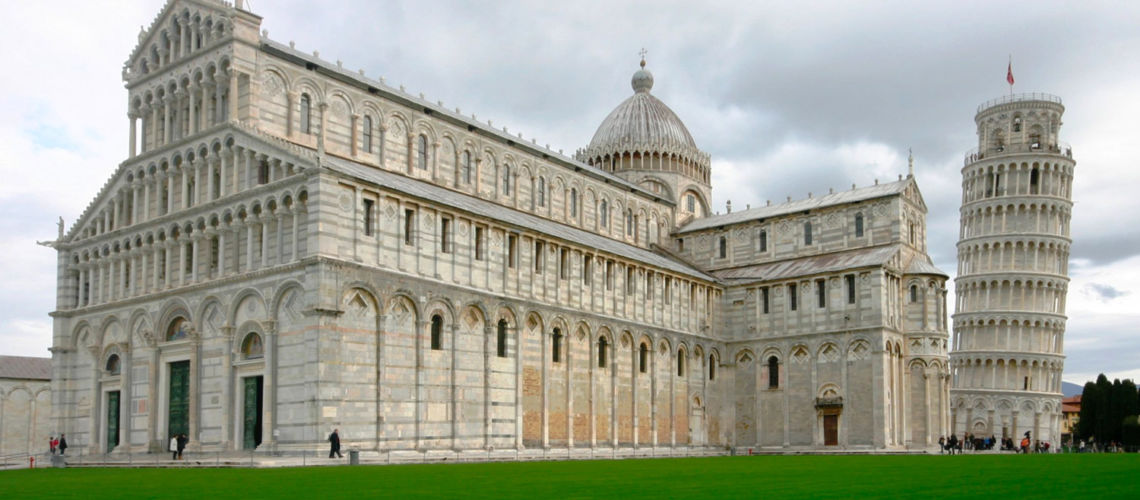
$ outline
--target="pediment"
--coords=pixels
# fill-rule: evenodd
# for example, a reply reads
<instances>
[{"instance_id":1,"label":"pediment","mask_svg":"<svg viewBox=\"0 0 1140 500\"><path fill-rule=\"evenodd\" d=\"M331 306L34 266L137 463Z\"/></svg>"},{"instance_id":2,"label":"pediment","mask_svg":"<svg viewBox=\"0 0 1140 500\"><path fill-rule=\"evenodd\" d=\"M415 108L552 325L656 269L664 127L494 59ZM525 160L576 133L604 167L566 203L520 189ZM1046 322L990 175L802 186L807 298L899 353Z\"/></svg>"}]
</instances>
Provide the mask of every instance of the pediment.
<instances>
[{"instance_id":1,"label":"pediment","mask_svg":"<svg viewBox=\"0 0 1140 500\"><path fill-rule=\"evenodd\" d=\"M206 30L214 30L218 33L230 33L235 8L216 0L168 0L152 22L150 26L140 31L138 43L128 58L124 66L124 78L137 77L157 69L157 59L160 53L169 50L170 42L177 44L182 43L182 26L192 27L200 33Z\"/></svg>"},{"instance_id":2,"label":"pediment","mask_svg":"<svg viewBox=\"0 0 1140 500\"><path fill-rule=\"evenodd\" d=\"M916 180L912 177L903 192L903 197L910 203L920 208L923 213L927 213L927 207Z\"/></svg>"}]
</instances>

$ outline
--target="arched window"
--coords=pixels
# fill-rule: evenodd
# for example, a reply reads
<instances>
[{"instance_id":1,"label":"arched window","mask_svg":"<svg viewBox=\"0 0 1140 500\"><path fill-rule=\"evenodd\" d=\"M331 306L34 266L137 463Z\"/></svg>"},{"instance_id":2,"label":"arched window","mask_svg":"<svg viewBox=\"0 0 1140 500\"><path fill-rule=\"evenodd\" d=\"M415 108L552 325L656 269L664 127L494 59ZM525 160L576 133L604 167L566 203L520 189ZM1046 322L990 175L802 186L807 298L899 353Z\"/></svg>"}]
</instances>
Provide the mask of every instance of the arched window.
<instances>
[{"instance_id":1,"label":"arched window","mask_svg":"<svg viewBox=\"0 0 1140 500\"><path fill-rule=\"evenodd\" d=\"M607 363L606 359L607 345L607 341L605 337L600 337L598 340L597 352L598 366L600 368L605 368Z\"/></svg>"},{"instance_id":2,"label":"arched window","mask_svg":"<svg viewBox=\"0 0 1140 500\"><path fill-rule=\"evenodd\" d=\"M363 119L363 148L366 153L372 153L372 137L373 123L372 119L369 115L365 115Z\"/></svg>"},{"instance_id":3,"label":"arched window","mask_svg":"<svg viewBox=\"0 0 1140 500\"><path fill-rule=\"evenodd\" d=\"M120 358L117 354L113 354L108 357L105 367L107 374L113 376L120 375L121 371L121 362Z\"/></svg>"},{"instance_id":4,"label":"arched window","mask_svg":"<svg viewBox=\"0 0 1140 500\"><path fill-rule=\"evenodd\" d=\"M428 166L428 143L426 135L420 134L418 138L417 147L417 167L422 170L426 170Z\"/></svg>"},{"instance_id":5,"label":"arched window","mask_svg":"<svg viewBox=\"0 0 1140 500\"><path fill-rule=\"evenodd\" d=\"M174 341L186 339L189 335L189 322L180 317L172 321L167 330L166 335L166 341Z\"/></svg>"},{"instance_id":6,"label":"arched window","mask_svg":"<svg viewBox=\"0 0 1140 500\"><path fill-rule=\"evenodd\" d=\"M863 237L864 233L864 219L862 213L857 213L855 216L855 237Z\"/></svg>"},{"instance_id":7,"label":"arched window","mask_svg":"<svg viewBox=\"0 0 1140 500\"><path fill-rule=\"evenodd\" d=\"M470 184L472 181L472 156L470 151L464 151L462 156L461 165L461 173L464 184Z\"/></svg>"},{"instance_id":8,"label":"arched window","mask_svg":"<svg viewBox=\"0 0 1140 500\"><path fill-rule=\"evenodd\" d=\"M1030 194L1038 194L1039 190L1040 178L1040 173L1038 168L1034 167L1030 173Z\"/></svg>"},{"instance_id":9,"label":"arched window","mask_svg":"<svg viewBox=\"0 0 1140 500\"><path fill-rule=\"evenodd\" d=\"M570 216L574 218L578 217L578 194L576 188L571 188L570 197Z\"/></svg>"},{"instance_id":10,"label":"arched window","mask_svg":"<svg viewBox=\"0 0 1140 500\"><path fill-rule=\"evenodd\" d=\"M498 321L497 330L497 356L503 358L507 357L507 333L508 323L504 318Z\"/></svg>"},{"instance_id":11,"label":"arched window","mask_svg":"<svg viewBox=\"0 0 1140 500\"><path fill-rule=\"evenodd\" d=\"M243 339L241 346L241 351L243 359L258 359L264 357L264 347L261 336L257 333L251 332Z\"/></svg>"},{"instance_id":12,"label":"arched window","mask_svg":"<svg viewBox=\"0 0 1140 500\"><path fill-rule=\"evenodd\" d=\"M639 372L643 373L647 373L648 357L649 352L647 344L641 343L639 350Z\"/></svg>"},{"instance_id":13,"label":"arched window","mask_svg":"<svg viewBox=\"0 0 1140 500\"><path fill-rule=\"evenodd\" d=\"M918 301L918 289L917 285L911 285L909 292L910 298L910 303L914 303Z\"/></svg>"},{"instance_id":14,"label":"arched window","mask_svg":"<svg viewBox=\"0 0 1140 500\"><path fill-rule=\"evenodd\" d=\"M270 174L270 166L267 160L261 159L258 165L258 169L257 173L258 177L258 184L265 184L269 182ZM192 193L193 188L194 187L190 186L190 192Z\"/></svg>"},{"instance_id":15,"label":"arched window","mask_svg":"<svg viewBox=\"0 0 1140 500\"><path fill-rule=\"evenodd\" d=\"M608 227L608 221L609 217L608 212L608 204L607 200L602 200L600 207L600 224L602 228Z\"/></svg>"},{"instance_id":16,"label":"arched window","mask_svg":"<svg viewBox=\"0 0 1140 500\"><path fill-rule=\"evenodd\" d=\"M535 195L536 197L538 207L545 207L545 180L543 177L539 177L537 182L537 186Z\"/></svg>"},{"instance_id":17,"label":"arched window","mask_svg":"<svg viewBox=\"0 0 1140 500\"><path fill-rule=\"evenodd\" d=\"M708 378L710 381L715 380L716 372L716 361L714 355L710 354L709 357L709 365Z\"/></svg>"},{"instance_id":18,"label":"arched window","mask_svg":"<svg viewBox=\"0 0 1140 500\"><path fill-rule=\"evenodd\" d=\"M633 214L632 209L627 209L626 214L626 232L627 236L631 236L633 233Z\"/></svg>"},{"instance_id":19,"label":"arched window","mask_svg":"<svg viewBox=\"0 0 1140 500\"><path fill-rule=\"evenodd\" d=\"M727 238L724 236L720 236L718 242L719 254L719 258L727 258Z\"/></svg>"},{"instance_id":20,"label":"arched window","mask_svg":"<svg viewBox=\"0 0 1140 500\"><path fill-rule=\"evenodd\" d=\"M768 385L769 389L777 389L779 386L779 363L776 356L770 356L767 361L768 373Z\"/></svg>"},{"instance_id":21,"label":"arched window","mask_svg":"<svg viewBox=\"0 0 1140 500\"><path fill-rule=\"evenodd\" d=\"M679 350L677 356L677 376L684 376L684 366L685 354L683 350Z\"/></svg>"},{"instance_id":22,"label":"arched window","mask_svg":"<svg viewBox=\"0 0 1140 500\"><path fill-rule=\"evenodd\" d=\"M552 336L552 361L555 363L561 363L561 345L563 336L559 328L554 328Z\"/></svg>"},{"instance_id":23,"label":"arched window","mask_svg":"<svg viewBox=\"0 0 1140 500\"><path fill-rule=\"evenodd\" d=\"M300 100L300 131L304 134L311 134L311 97L307 94L302 94Z\"/></svg>"},{"instance_id":24,"label":"arched window","mask_svg":"<svg viewBox=\"0 0 1140 500\"><path fill-rule=\"evenodd\" d=\"M812 245L812 225L810 221L804 223L804 245Z\"/></svg>"},{"instance_id":25,"label":"arched window","mask_svg":"<svg viewBox=\"0 0 1140 500\"><path fill-rule=\"evenodd\" d=\"M442 336L443 318L438 314L434 314L431 319L431 337L430 341L432 350L442 350Z\"/></svg>"},{"instance_id":26,"label":"arched window","mask_svg":"<svg viewBox=\"0 0 1140 500\"><path fill-rule=\"evenodd\" d=\"M766 252L767 250L768 236L766 230L761 229L759 235L759 252Z\"/></svg>"},{"instance_id":27,"label":"arched window","mask_svg":"<svg viewBox=\"0 0 1140 500\"><path fill-rule=\"evenodd\" d=\"M511 194L511 184L510 169L509 165L504 164L502 168L502 187L503 195L508 196Z\"/></svg>"},{"instance_id":28,"label":"arched window","mask_svg":"<svg viewBox=\"0 0 1140 500\"><path fill-rule=\"evenodd\" d=\"M688 212L695 212L695 202L696 200L694 194L686 194L686 207Z\"/></svg>"}]
</instances>

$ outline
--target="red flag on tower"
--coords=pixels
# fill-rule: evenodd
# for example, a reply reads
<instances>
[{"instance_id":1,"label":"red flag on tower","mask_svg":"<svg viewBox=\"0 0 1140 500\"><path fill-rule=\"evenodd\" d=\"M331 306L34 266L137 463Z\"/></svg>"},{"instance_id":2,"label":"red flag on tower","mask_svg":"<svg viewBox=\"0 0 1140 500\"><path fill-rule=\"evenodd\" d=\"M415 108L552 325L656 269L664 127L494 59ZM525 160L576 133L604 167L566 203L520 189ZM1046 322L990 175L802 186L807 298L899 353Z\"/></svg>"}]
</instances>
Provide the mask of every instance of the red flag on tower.
<instances>
[{"instance_id":1,"label":"red flag on tower","mask_svg":"<svg viewBox=\"0 0 1140 500\"><path fill-rule=\"evenodd\" d=\"M1008 84L1012 86L1014 83L1014 77L1012 73L1012 65L1010 60L1009 66L1007 68L1007 80Z\"/></svg>"}]
</instances>

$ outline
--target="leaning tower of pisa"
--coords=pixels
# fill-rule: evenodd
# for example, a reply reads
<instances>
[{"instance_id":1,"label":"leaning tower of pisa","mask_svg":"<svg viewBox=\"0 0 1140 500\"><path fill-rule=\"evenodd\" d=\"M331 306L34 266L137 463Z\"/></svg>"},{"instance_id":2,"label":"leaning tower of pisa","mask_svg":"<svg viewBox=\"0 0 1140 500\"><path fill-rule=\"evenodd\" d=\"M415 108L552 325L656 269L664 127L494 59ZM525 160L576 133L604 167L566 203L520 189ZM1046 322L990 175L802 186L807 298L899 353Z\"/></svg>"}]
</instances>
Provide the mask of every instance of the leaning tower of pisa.
<instances>
[{"instance_id":1,"label":"leaning tower of pisa","mask_svg":"<svg viewBox=\"0 0 1140 500\"><path fill-rule=\"evenodd\" d=\"M951 394L953 433L1014 438L1015 443L1029 430L1033 439L1060 445L1061 395L1068 261L1070 246L1071 189L1075 163L1069 146L1058 139L1064 108L1059 97L1045 94L1016 94L980 104L976 116L978 147L964 157L961 216L952 354L953 379Z\"/></svg>"}]
</instances>

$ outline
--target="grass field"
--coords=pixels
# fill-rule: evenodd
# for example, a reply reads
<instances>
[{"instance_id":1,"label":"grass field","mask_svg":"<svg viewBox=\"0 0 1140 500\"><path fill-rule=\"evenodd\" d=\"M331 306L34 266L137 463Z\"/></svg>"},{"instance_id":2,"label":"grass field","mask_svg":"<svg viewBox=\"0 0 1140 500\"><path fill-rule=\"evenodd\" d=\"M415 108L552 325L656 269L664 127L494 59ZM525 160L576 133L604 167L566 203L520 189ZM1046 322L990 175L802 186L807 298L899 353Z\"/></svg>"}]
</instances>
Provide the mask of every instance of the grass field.
<instances>
[{"instance_id":1,"label":"grass field","mask_svg":"<svg viewBox=\"0 0 1140 500\"><path fill-rule=\"evenodd\" d=\"M212 500L228 498L499 498L852 498L882 497L1095 498L1139 498L1140 487L1135 478L1140 469L1140 455L1073 455L935 456L772 456L594 461L245 469L42 469L0 472L0 498L86 498L103 500L117 498L190 498Z\"/></svg>"}]
</instances>

